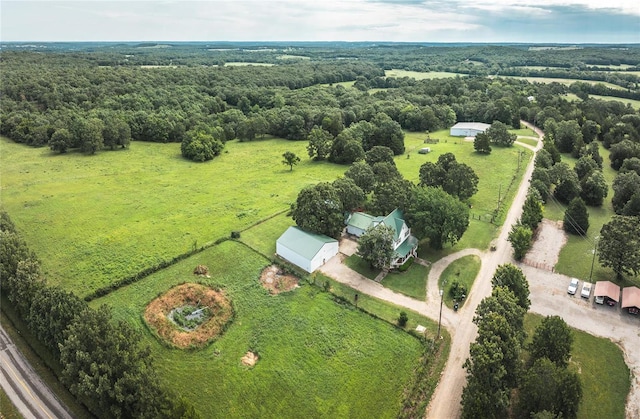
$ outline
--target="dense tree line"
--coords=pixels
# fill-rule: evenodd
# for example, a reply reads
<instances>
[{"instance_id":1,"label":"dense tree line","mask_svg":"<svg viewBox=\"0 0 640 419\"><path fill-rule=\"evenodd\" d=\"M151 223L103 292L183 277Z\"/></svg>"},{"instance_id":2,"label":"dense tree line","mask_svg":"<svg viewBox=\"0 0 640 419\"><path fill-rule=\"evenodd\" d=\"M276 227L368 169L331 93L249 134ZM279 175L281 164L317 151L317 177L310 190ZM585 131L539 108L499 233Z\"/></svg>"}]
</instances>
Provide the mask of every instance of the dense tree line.
<instances>
[{"instance_id":1,"label":"dense tree line","mask_svg":"<svg viewBox=\"0 0 640 419\"><path fill-rule=\"evenodd\" d=\"M61 370L59 378L72 394L96 416L107 418L125 418L130 417L153 418L198 417L193 408L182 399L168 393L162 386L154 368L149 348L141 344L139 334L123 321L115 322L107 305L94 310L74 294L48 285L41 274L39 261L20 236L6 213L0 211L0 246L1 292L11 303L14 311L27 325L35 337L48 349L59 366L53 370Z\"/></svg>"},{"instance_id":2,"label":"dense tree line","mask_svg":"<svg viewBox=\"0 0 640 419\"><path fill-rule=\"evenodd\" d=\"M575 418L582 393L579 375L567 368L573 339L570 330L564 321L557 316L545 318L535 331L530 345L525 345L524 317L530 306L528 282L521 270L514 265L506 264L498 267L492 279L492 294L479 304L473 321L478 325L478 336L470 347L470 355L463 367L467 369L467 382L462 395L462 418L500 418L508 416L508 411L517 413L517 417L529 417L542 412L547 412L553 417ZM524 364L522 355L525 351L529 353L528 361Z\"/></svg>"}]
</instances>

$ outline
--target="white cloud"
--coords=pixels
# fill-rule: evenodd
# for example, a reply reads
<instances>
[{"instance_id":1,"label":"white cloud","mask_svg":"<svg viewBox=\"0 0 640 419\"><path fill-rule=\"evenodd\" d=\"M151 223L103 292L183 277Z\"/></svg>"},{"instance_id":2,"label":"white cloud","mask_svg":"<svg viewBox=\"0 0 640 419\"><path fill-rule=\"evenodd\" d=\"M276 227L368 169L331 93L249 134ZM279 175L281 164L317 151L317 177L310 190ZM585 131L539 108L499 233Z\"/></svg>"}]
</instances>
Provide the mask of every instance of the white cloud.
<instances>
[{"instance_id":1,"label":"white cloud","mask_svg":"<svg viewBox=\"0 0 640 419\"><path fill-rule=\"evenodd\" d=\"M9 40L208 40L282 40L316 41L324 40L371 41L482 42L541 42L530 37L540 34L513 32L519 21L525 26L534 24L537 18L554 28L554 42L595 41L581 36L579 28L573 28L574 33L562 38L563 20L570 20L572 10L594 15L592 26L597 25L601 14L617 20L606 30L614 35L600 42L640 42L640 19L631 20L640 15L640 9L635 0L487 0L280 0L214 0L190 1L124 0L106 1L102 0L68 1L63 0L23 1L2 0L2 40ZM501 33L501 25L510 27Z\"/></svg>"}]
</instances>

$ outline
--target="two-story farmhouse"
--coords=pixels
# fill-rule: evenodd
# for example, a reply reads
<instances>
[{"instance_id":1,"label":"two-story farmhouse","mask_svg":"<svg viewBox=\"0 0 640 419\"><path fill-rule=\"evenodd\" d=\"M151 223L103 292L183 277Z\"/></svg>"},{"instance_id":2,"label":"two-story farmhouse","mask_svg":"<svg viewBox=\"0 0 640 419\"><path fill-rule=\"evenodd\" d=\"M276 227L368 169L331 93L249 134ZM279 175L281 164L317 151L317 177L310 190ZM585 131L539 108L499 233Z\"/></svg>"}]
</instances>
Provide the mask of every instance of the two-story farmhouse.
<instances>
[{"instance_id":1,"label":"two-story farmhouse","mask_svg":"<svg viewBox=\"0 0 640 419\"><path fill-rule=\"evenodd\" d=\"M411 257L415 257L417 252L418 239L411 235L411 231L403 218L403 214L400 209L396 209L385 217L381 216L375 217L362 212L355 212L351 214L348 220L346 229L347 233L351 234L357 237L362 236L368 228L373 227L382 223L387 226L392 228L394 232L394 241L393 245L395 252L390 268L396 268L402 265Z\"/></svg>"}]
</instances>

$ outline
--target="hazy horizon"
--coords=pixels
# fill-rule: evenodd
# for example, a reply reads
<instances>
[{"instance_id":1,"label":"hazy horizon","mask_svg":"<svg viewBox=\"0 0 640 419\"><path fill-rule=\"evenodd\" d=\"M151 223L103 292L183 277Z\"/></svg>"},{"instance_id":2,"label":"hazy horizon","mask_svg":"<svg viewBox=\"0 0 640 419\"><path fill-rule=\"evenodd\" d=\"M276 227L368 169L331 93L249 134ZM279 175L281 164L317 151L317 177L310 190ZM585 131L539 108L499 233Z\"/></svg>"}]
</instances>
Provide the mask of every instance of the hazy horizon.
<instances>
[{"instance_id":1,"label":"hazy horizon","mask_svg":"<svg viewBox=\"0 0 640 419\"><path fill-rule=\"evenodd\" d=\"M307 0L249 1L216 0L204 1L155 0L113 1L3 0L0 6L0 40L4 42L380 42L435 43L493 43L626 44L640 43L640 2L633 0L460 0L356 0L315 2Z\"/></svg>"}]
</instances>

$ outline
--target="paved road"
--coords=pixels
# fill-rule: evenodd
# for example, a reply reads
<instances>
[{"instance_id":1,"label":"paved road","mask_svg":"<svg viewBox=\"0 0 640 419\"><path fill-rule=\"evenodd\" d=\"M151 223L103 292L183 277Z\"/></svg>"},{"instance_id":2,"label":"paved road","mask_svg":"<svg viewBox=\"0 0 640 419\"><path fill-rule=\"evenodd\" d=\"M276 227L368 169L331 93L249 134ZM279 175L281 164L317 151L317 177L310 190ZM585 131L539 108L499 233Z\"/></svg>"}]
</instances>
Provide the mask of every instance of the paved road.
<instances>
[{"instance_id":1,"label":"paved road","mask_svg":"<svg viewBox=\"0 0 640 419\"><path fill-rule=\"evenodd\" d=\"M61 403L46 385L42 381L12 342L4 329L0 326L0 385L23 416L27 419L71 419L72 417Z\"/></svg>"}]
</instances>

